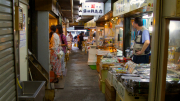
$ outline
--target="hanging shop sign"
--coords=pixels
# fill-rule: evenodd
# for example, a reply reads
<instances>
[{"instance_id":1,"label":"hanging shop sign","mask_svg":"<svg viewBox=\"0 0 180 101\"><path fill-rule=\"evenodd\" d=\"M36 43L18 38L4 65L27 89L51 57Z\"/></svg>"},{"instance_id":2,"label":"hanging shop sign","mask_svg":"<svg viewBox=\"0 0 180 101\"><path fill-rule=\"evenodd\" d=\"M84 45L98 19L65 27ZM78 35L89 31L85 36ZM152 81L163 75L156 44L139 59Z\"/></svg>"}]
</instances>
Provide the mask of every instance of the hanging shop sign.
<instances>
[{"instance_id":1,"label":"hanging shop sign","mask_svg":"<svg viewBox=\"0 0 180 101\"><path fill-rule=\"evenodd\" d=\"M126 2L130 4L130 11L136 10L136 9L147 6L149 8L145 8L149 11L150 11L150 7L153 7L153 0L126 0L130 2Z\"/></svg>"},{"instance_id":2,"label":"hanging shop sign","mask_svg":"<svg viewBox=\"0 0 180 101\"><path fill-rule=\"evenodd\" d=\"M114 17L117 16L127 13L131 11L133 11L140 8L144 7L143 10L143 12L149 11L153 11L153 0L118 0L118 1L114 3L113 10L113 15Z\"/></svg>"},{"instance_id":3,"label":"hanging shop sign","mask_svg":"<svg viewBox=\"0 0 180 101\"><path fill-rule=\"evenodd\" d=\"M86 2L82 4L82 15L104 15L104 3L90 2Z\"/></svg>"}]
</instances>

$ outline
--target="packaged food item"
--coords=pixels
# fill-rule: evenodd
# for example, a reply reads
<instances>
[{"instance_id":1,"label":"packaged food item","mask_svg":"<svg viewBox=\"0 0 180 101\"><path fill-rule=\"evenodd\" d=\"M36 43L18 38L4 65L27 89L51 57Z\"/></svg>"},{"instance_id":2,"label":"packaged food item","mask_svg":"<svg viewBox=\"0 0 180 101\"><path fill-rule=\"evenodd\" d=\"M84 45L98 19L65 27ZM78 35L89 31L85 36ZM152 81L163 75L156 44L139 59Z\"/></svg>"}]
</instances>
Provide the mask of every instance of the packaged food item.
<instances>
[{"instance_id":1,"label":"packaged food item","mask_svg":"<svg viewBox=\"0 0 180 101\"><path fill-rule=\"evenodd\" d=\"M132 73L134 70L136 66L136 64L134 62L130 61L128 61L125 65L126 69L127 67L128 73L132 74Z\"/></svg>"},{"instance_id":2,"label":"packaged food item","mask_svg":"<svg viewBox=\"0 0 180 101\"><path fill-rule=\"evenodd\" d=\"M131 79L133 80L129 80L128 83L127 81L128 85L126 83L127 86L125 87L129 87L135 89L148 89L149 87L149 79L142 79L136 80L138 79Z\"/></svg>"},{"instance_id":3,"label":"packaged food item","mask_svg":"<svg viewBox=\"0 0 180 101\"><path fill-rule=\"evenodd\" d=\"M102 64L106 64L117 63L117 61L118 63L117 58L102 58L101 60Z\"/></svg>"},{"instance_id":4,"label":"packaged food item","mask_svg":"<svg viewBox=\"0 0 180 101\"><path fill-rule=\"evenodd\" d=\"M133 77L125 76L121 76L120 81L121 83L125 83L123 82L128 83L129 80L141 80L141 78L139 77Z\"/></svg>"},{"instance_id":5,"label":"packaged food item","mask_svg":"<svg viewBox=\"0 0 180 101\"><path fill-rule=\"evenodd\" d=\"M137 70L137 74L150 74L150 68L138 68L140 69L135 69Z\"/></svg>"},{"instance_id":6,"label":"packaged food item","mask_svg":"<svg viewBox=\"0 0 180 101\"><path fill-rule=\"evenodd\" d=\"M126 88L129 93L138 94L148 94L149 93L149 89L136 89Z\"/></svg>"},{"instance_id":7,"label":"packaged food item","mask_svg":"<svg viewBox=\"0 0 180 101\"><path fill-rule=\"evenodd\" d=\"M112 68L112 72L117 73L126 73L127 71L127 69L125 68Z\"/></svg>"},{"instance_id":8,"label":"packaged food item","mask_svg":"<svg viewBox=\"0 0 180 101\"><path fill-rule=\"evenodd\" d=\"M146 74L140 74L140 77L143 79L150 79L150 74L148 73Z\"/></svg>"},{"instance_id":9,"label":"packaged food item","mask_svg":"<svg viewBox=\"0 0 180 101\"><path fill-rule=\"evenodd\" d=\"M178 75L174 73L170 74L172 73L167 73L166 78L179 78L179 75Z\"/></svg>"},{"instance_id":10,"label":"packaged food item","mask_svg":"<svg viewBox=\"0 0 180 101\"><path fill-rule=\"evenodd\" d=\"M122 74L117 75L117 79L120 83L121 77L121 76L134 77L139 77L139 75L133 74L124 74L120 73Z\"/></svg>"},{"instance_id":11,"label":"packaged food item","mask_svg":"<svg viewBox=\"0 0 180 101\"><path fill-rule=\"evenodd\" d=\"M166 78L166 93L179 93L180 91L180 79L178 78Z\"/></svg>"}]
</instances>

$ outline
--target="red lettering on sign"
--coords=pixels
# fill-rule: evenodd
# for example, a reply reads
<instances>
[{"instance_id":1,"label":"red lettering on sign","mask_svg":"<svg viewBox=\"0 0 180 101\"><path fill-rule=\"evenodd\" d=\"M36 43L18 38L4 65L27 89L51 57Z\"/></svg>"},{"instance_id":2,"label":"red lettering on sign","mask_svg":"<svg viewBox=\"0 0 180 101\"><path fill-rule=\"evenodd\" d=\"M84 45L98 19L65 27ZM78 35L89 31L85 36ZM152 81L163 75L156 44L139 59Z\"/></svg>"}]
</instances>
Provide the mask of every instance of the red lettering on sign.
<instances>
[{"instance_id":1,"label":"red lettering on sign","mask_svg":"<svg viewBox=\"0 0 180 101\"><path fill-rule=\"evenodd\" d=\"M91 8L95 8L95 4L91 4Z\"/></svg>"}]
</instances>

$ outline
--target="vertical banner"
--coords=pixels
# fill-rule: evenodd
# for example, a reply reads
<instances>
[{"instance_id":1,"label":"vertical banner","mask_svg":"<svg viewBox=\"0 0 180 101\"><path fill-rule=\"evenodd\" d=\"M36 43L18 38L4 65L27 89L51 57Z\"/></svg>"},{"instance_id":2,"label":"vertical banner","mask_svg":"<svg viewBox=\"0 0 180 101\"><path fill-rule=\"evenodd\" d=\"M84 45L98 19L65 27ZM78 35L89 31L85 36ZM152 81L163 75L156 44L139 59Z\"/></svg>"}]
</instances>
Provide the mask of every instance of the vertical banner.
<instances>
[{"instance_id":1,"label":"vertical banner","mask_svg":"<svg viewBox=\"0 0 180 101\"><path fill-rule=\"evenodd\" d=\"M62 19L60 15L59 18L59 25L62 25Z\"/></svg>"},{"instance_id":2,"label":"vertical banner","mask_svg":"<svg viewBox=\"0 0 180 101\"><path fill-rule=\"evenodd\" d=\"M22 21L23 19L22 30L20 32L20 46L19 47L21 48L25 46L26 46L26 27L25 14L23 14L23 16Z\"/></svg>"}]
</instances>

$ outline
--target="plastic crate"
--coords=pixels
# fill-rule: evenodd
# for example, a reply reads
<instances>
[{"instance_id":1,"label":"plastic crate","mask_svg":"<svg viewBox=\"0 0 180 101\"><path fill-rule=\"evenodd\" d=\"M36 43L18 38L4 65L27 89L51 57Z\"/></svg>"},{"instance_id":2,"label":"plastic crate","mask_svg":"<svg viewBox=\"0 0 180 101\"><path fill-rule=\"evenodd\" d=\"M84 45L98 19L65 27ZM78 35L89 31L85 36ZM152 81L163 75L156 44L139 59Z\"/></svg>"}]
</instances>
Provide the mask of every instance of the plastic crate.
<instances>
[{"instance_id":1,"label":"plastic crate","mask_svg":"<svg viewBox=\"0 0 180 101\"><path fill-rule=\"evenodd\" d=\"M96 65L89 65L92 70L96 70Z\"/></svg>"},{"instance_id":2,"label":"plastic crate","mask_svg":"<svg viewBox=\"0 0 180 101\"><path fill-rule=\"evenodd\" d=\"M105 93L105 81L101 80L102 88L102 93L106 94Z\"/></svg>"},{"instance_id":3,"label":"plastic crate","mask_svg":"<svg viewBox=\"0 0 180 101\"><path fill-rule=\"evenodd\" d=\"M105 88L106 84L105 86L105 81L102 80L100 75L99 74L99 81L98 79L99 83L100 92L101 90L103 94L104 93L105 95Z\"/></svg>"},{"instance_id":4,"label":"plastic crate","mask_svg":"<svg viewBox=\"0 0 180 101\"><path fill-rule=\"evenodd\" d=\"M108 74L108 70L106 69L102 69L101 72L101 77L104 82L105 80L106 79Z\"/></svg>"}]
</instances>

